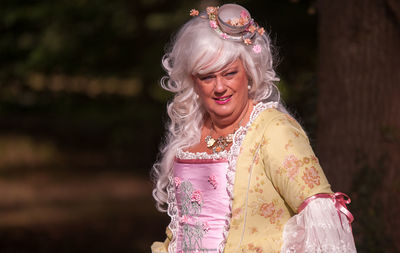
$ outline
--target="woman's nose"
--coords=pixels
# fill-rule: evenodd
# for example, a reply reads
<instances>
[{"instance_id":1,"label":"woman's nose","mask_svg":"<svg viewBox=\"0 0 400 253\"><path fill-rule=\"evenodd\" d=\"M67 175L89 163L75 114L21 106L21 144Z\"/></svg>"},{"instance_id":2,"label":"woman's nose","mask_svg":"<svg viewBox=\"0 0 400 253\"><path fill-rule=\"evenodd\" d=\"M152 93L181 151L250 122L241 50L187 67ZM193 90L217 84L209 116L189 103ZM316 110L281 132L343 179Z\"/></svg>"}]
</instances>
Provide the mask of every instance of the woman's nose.
<instances>
[{"instance_id":1,"label":"woman's nose","mask_svg":"<svg viewBox=\"0 0 400 253\"><path fill-rule=\"evenodd\" d=\"M215 86L214 88L215 92L220 93L224 92L226 90L226 86L224 81L223 78L219 77L216 77L215 82Z\"/></svg>"}]
</instances>

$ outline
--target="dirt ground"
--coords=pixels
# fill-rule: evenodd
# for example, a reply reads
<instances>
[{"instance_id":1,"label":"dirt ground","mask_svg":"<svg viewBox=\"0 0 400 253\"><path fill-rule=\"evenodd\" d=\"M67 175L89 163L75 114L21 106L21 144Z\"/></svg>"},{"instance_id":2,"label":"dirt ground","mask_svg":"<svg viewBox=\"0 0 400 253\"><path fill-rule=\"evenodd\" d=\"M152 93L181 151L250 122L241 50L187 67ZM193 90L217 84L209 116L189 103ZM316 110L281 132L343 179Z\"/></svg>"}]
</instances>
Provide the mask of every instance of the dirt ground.
<instances>
[{"instance_id":1,"label":"dirt ground","mask_svg":"<svg viewBox=\"0 0 400 253\"><path fill-rule=\"evenodd\" d=\"M155 208L151 195L151 185L148 179L124 173L106 173L82 175L51 176L47 173L38 174L15 178L0 178L0 253L66 252L70 253L89 252L129 252L133 253L150 252L151 241L164 239L164 229L168 222L167 215L158 213Z\"/></svg>"}]
</instances>

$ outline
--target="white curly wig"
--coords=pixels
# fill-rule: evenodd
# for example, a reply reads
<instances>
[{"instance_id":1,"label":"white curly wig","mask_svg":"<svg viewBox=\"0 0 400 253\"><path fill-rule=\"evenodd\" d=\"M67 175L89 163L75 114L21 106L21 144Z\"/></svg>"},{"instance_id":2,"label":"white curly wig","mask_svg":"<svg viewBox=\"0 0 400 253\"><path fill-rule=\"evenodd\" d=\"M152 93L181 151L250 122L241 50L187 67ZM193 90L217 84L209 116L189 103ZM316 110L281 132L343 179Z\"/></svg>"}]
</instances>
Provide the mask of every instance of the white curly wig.
<instances>
[{"instance_id":1,"label":"white curly wig","mask_svg":"<svg viewBox=\"0 0 400 253\"><path fill-rule=\"evenodd\" d=\"M256 36L251 46L241 42L237 42L224 39L210 27L209 20L196 16L186 23L180 30L172 42L172 46L162 58L162 64L167 73L161 80L161 85L165 90L175 93L174 97L167 107L167 111L169 118L167 125L167 134L161 147L159 159L153 166L152 175L155 184L153 195L157 203L157 209L166 212L167 189L172 171L173 162L177 151L191 146L199 142L204 118L206 113L194 89L194 85L191 75L204 74L219 70L237 59L241 59L248 76L250 88L248 97L257 102L279 101L279 92L273 82L279 81L274 69L274 58L269 36L265 34ZM261 46L261 52L257 53L253 48L254 44ZM279 109L286 112L285 108L280 104Z\"/></svg>"}]
</instances>

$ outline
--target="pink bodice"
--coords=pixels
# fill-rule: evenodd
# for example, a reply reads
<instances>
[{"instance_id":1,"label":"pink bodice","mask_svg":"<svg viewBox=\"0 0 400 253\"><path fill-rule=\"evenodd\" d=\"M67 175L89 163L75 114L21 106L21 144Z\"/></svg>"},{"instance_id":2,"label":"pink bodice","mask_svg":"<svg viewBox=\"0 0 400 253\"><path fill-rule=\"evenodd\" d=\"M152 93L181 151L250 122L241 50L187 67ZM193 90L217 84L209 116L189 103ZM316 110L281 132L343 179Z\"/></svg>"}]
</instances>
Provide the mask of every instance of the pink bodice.
<instances>
[{"instance_id":1,"label":"pink bodice","mask_svg":"<svg viewBox=\"0 0 400 253\"><path fill-rule=\"evenodd\" d=\"M201 159L191 160L181 160L177 159L174 164L174 177L175 189L179 218L179 223L177 233L177 252L217 252L219 245L223 240L223 234L226 217L230 212L229 205L230 199L227 192L227 180L226 175L228 167L228 162L221 160L205 160Z\"/></svg>"}]
</instances>

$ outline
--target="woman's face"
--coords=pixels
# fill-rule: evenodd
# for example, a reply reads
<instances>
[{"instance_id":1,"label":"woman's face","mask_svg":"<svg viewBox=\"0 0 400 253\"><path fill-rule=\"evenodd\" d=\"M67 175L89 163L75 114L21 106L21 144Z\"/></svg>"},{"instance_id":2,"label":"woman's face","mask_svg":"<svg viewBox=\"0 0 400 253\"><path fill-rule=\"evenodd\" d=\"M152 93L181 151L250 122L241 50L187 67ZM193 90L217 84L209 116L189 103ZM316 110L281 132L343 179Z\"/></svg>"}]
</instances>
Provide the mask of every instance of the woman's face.
<instances>
[{"instance_id":1,"label":"woman's face","mask_svg":"<svg viewBox=\"0 0 400 253\"><path fill-rule=\"evenodd\" d=\"M207 112L209 113L212 120L220 120L220 123L225 125L234 123L242 115L242 111L246 109L249 102L248 91L248 80L246 71L241 60L239 58L218 71L205 74L200 74L193 76L195 86L194 88Z\"/></svg>"}]
</instances>

